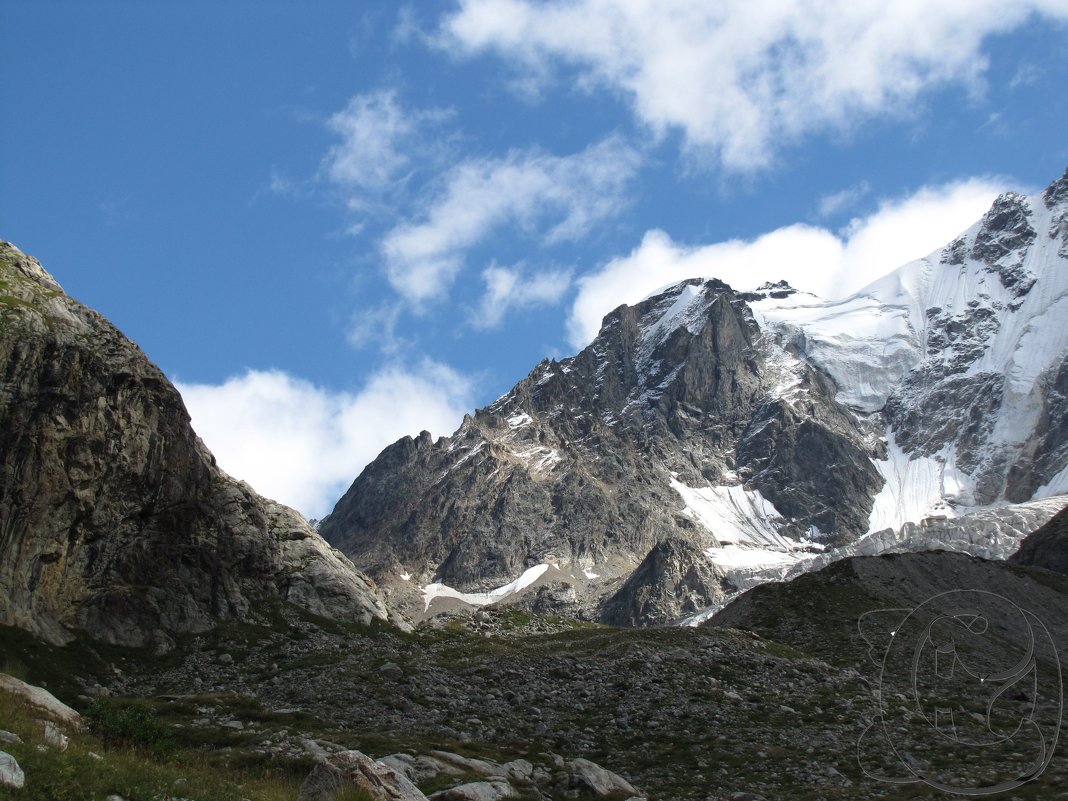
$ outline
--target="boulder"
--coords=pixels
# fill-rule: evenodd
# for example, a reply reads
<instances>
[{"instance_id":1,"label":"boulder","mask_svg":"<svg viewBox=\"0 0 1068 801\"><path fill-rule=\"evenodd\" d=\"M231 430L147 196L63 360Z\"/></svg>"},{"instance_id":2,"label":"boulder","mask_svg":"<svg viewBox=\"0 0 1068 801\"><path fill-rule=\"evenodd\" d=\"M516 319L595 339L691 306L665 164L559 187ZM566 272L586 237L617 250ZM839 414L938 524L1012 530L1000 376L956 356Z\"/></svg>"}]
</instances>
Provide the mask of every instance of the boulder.
<instances>
[{"instance_id":1,"label":"boulder","mask_svg":"<svg viewBox=\"0 0 1068 801\"><path fill-rule=\"evenodd\" d=\"M619 775L598 765L591 761L581 758L577 758L566 763L572 784L575 788L586 791L599 798L605 797L617 793L623 793L629 796L637 796L641 793L632 785Z\"/></svg>"},{"instance_id":2,"label":"boulder","mask_svg":"<svg viewBox=\"0 0 1068 801\"><path fill-rule=\"evenodd\" d=\"M22 788L25 782L25 777L23 772L14 757L5 752L0 751L0 786L5 786L17 789Z\"/></svg>"},{"instance_id":3,"label":"boulder","mask_svg":"<svg viewBox=\"0 0 1068 801\"><path fill-rule=\"evenodd\" d=\"M81 717L78 712L60 701L48 691L6 674L0 672L0 690L18 695L33 705L47 712L64 724L72 728L77 729L81 727Z\"/></svg>"},{"instance_id":4,"label":"boulder","mask_svg":"<svg viewBox=\"0 0 1068 801\"><path fill-rule=\"evenodd\" d=\"M517 796L518 792L507 781L499 780L488 780L468 783L434 793L429 797L431 801L499 801Z\"/></svg>"},{"instance_id":5,"label":"boulder","mask_svg":"<svg viewBox=\"0 0 1068 801\"><path fill-rule=\"evenodd\" d=\"M426 801L426 796L403 773L388 765L374 760L359 751L351 750L335 753L316 765L301 786L297 801L334 801L340 792L348 788L365 791L376 801Z\"/></svg>"}]
</instances>

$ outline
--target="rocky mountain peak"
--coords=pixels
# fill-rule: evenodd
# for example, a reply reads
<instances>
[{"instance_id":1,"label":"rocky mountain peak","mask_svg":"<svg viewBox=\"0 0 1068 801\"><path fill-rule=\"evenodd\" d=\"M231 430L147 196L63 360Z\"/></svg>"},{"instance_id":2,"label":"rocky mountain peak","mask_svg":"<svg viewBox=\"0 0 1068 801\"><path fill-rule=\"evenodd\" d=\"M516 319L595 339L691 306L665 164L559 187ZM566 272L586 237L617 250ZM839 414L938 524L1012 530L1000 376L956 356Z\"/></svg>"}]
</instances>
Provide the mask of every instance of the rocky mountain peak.
<instances>
[{"instance_id":1,"label":"rocky mountain peak","mask_svg":"<svg viewBox=\"0 0 1068 801\"><path fill-rule=\"evenodd\" d=\"M1068 170L1067 168L1063 176L1050 184L1043 193L1043 200L1047 208L1052 210L1057 206L1068 204Z\"/></svg>"},{"instance_id":2,"label":"rocky mountain peak","mask_svg":"<svg viewBox=\"0 0 1068 801\"><path fill-rule=\"evenodd\" d=\"M794 570L870 537L880 550L908 525L1068 492L1068 390L1068 332L1059 324L1067 295L1064 245L1037 232L1068 228L1059 207L1011 193L1000 196L980 221L945 249L901 268L842 301L823 301L779 281L742 294L717 280L691 278L609 313L593 343L571 358L543 361L513 389L466 420L452 436L424 446L391 473L385 455L361 474L321 527L325 537L366 566L400 597L428 584L473 599L506 597L517 578L551 565L555 583L572 581L576 613L620 621L682 613L682 606L647 602L658 586L711 598L720 579L743 586ZM990 552L1008 553L1020 535L1017 526L1003 536L989 532ZM939 545L974 546L949 522L938 530ZM679 576L701 575L698 592ZM989 522L1000 532L1011 515ZM1045 195L1063 196L1057 181Z\"/></svg>"},{"instance_id":3,"label":"rocky mountain peak","mask_svg":"<svg viewBox=\"0 0 1068 801\"><path fill-rule=\"evenodd\" d=\"M0 244L0 623L26 628L54 642L65 642L77 633L119 644L167 648L176 633L208 630L221 619L243 619L269 610L273 604L289 602L316 614L364 622L389 616L373 585L342 554L329 547L297 512L256 495L250 487L225 475L193 431L180 395L156 366L106 319L68 297L41 265L7 242Z\"/></svg>"},{"instance_id":4,"label":"rocky mountain peak","mask_svg":"<svg viewBox=\"0 0 1068 801\"><path fill-rule=\"evenodd\" d=\"M1024 257L1037 235L1030 221L1032 213L1028 199L1016 193L1009 193L999 196L982 220L971 249L970 258L985 263L989 271L997 274L1003 285L1017 298L1026 295L1034 285L1036 279L1032 273L1024 268Z\"/></svg>"}]
</instances>

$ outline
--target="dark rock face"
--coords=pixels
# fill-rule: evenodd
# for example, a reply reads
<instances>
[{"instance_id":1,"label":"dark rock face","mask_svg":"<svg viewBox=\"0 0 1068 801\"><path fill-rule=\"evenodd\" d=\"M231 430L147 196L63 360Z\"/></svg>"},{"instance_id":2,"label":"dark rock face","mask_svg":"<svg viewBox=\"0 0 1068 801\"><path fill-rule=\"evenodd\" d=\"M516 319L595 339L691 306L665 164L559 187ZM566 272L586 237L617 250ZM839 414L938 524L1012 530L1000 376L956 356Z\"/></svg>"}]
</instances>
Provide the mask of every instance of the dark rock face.
<instances>
[{"instance_id":1,"label":"dark rock face","mask_svg":"<svg viewBox=\"0 0 1068 801\"><path fill-rule=\"evenodd\" d=\"M246 618L257 603L268 598L287 599L318 613L365 621L387 615L371 586L343 556L329 548L295 511L257 496L249 487L224 475L193 431L179 394L154 364L102 316L70 299L40 265L7 243L0 243L0 600L0 622L29 629L59 642L80 631L99 639L123 644L167 646L169 633L205 630L221 618Z\"/></svg>"},{"instance_id":2,"label":"dark rock face","mask_svg":"<svg viewBox=\"0 0 1068 801\"><path fill-rule=\"evenodd\" d=\"M661 541L681 538L714 544L714 535L695 523L673 485L739 484L761 493L780 510L786 536L803 536L814 527L844 542L865 531L872 498L882 482L870 460L871 450L853 417L835 404L833 381L799 362L797 398L788 402L776 394L782 371L745 302L725 284L714 281L684 283L632 307L622 306L608 315L595 342L571 359L544 362L505 396L466 420L454 436L433 442L427 433L395 443L366 468L321 526L322 535L381 579L402 572L467 590L482 590L509 582L528 567L548 561L588 566L618 561L625 576Z\"/></svg>"},{"instance_id":3,"label":"dark rock face","mask_svg":"<svg viewBox=\"0 0 1068 801\"><path fill-rule=\"evenodd\" d=\"M1023 268L1023 257L1037 235L1029 220L1031 213L1024 197L1014 193L1008 193L999 197L983 219L981 228L974 242L971 252L971 258L986 263L990 272L996 272L1004 286L1018 298L1028 294L1035 282L1035 276Z\"/></svg>"},{"instance_id":4,"label":"dark rock face","mask_svg":"<svg viewBox=\"0 0 1068 801\"><path fill-rule=\"evenodd\" d=\"M1037 529L1023 541L1018 552L1010 557L1009 561L1016 564L1037 566L1063 574L1068 574L1068 508L1065 508L1054 516L1049 522Z\"/></svg>"},{"instance_id":5,"label":"dark rock face","mask_svg":"<svg viewBox=\"0 0 1068 801\"><path fill-rule=\"evenodd\" d=\"M725 580L723 572L717 569L694 543L682 540L672 539L658 543L626 581L621 589L605 602L601 617L604 622L622 626L642 626L677 620L706 608L722 600L726 591L734 588Z\"/></svg>"}]
</instances>

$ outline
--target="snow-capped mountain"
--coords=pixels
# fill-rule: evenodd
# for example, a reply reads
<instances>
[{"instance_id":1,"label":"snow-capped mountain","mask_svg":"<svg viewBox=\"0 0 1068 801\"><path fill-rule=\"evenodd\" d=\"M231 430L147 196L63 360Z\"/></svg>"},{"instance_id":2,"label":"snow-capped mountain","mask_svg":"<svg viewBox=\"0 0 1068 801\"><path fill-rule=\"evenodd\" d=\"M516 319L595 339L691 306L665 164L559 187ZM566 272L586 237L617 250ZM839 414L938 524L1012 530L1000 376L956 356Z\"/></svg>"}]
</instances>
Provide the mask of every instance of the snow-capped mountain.
<instances>
[{"instance_id":1,"label":"snow-capped mountain","mask_svg":"<svg viewBox=\"0 0 1068 801\"><path fill-rule=\"evenodd\" d=\"M403 438L367 467L322 525L322 534L402 596L421 596L427 608L447 597L481 604L525 590L528 603L632 624L696 614L727 592L843 555L938 544L1002 557L1015 550L1018 539L1063 507L1068 489L1068 173L1037 197L1003 194L982 220L939 252L904 266L843 301L827 302L781 283L739 293L717 280L689 280L607 315L594 342L573 358L544 362L496 403L469 416L450 438Z\"/></svg>"}]
</instances>

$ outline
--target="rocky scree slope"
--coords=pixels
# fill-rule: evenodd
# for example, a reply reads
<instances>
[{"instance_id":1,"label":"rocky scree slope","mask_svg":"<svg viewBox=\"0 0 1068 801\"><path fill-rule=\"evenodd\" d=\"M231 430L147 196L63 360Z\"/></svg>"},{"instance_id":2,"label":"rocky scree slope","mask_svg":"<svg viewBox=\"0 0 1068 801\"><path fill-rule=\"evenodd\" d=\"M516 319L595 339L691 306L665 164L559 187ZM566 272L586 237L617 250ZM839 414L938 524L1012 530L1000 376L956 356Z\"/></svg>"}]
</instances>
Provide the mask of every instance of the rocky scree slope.
<instances>
[{"instance_id":1,"label":"rocky scree slope","mask_svg":"<svg viewBox=\"0 0 1068 801\"><path fill-rule=\"evenodd\" d=\"M550 595L535 586L522 602L536 609L544 601L586 617L639 624L670 621L751 584L824 564L828 558L903 548L955 547L1001 558L1015 551L1022 534L1045 522L1062 504L1052 498L1068 488L1068 173L1037 197L1003 194L980 221L941 251L905 266L843 301L827 302L780 283L741 293L715 280L690 280L607 315L594 342L573 358L544 362L500 400L468 417L452 436L433 441L427 433L397 441L365 469L321 526L322 534L420 612L445 595L481 605L509 595L507 583L555 582ZM977 513L987 534L978 543L969 528ZM655 548L689 554L685 560L658 558Z\"/></svg>"},{"instance_id":2,"label":"rocky scree slope","mask_svg":"<svg viewBox=\"0 0 1068 801\"><path fill-rule=\"evenodd\" d=\"M77 633L111 643L168 648L174 633L204 631L221 619L249 617L276 601L289 601L319 615L363 622L390 616L372 583L339 552L329 547L298 513L259 495L221 471L193 430L179 394L156 366L106 319L67 296L40 264L8 243L0 242L0 622L33 631L53 642L66 642Z\"/></svg>"}]
</instances>

